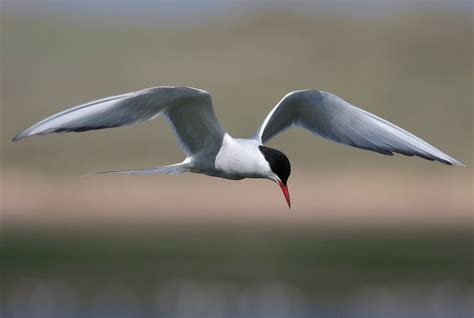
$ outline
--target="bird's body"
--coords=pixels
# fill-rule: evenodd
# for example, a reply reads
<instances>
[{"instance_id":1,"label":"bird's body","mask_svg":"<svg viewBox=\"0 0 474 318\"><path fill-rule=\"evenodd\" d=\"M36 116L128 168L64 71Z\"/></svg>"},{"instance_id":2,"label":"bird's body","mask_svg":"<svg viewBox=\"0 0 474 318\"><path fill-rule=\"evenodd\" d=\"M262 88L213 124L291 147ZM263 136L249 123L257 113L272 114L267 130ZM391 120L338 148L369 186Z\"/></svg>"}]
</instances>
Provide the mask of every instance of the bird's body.
<instances>
[{"instance_id":1,"label":"bird's body","mask_svg":"<svg viewBox=\"0 0 474 318\"><path fill-rule=\"evenodd\" d=\"M410 133L387 121L354 106L333 94L316 90L296 91L288 94L273 108L253 137L246 139L233 138L221 127L214 113L210 96L207 92L199 89L184 87L155 87L131 93L109 97L75 107L46 118L17 135L12 141L17 141L29 136L61 132L77 132L128 125L153 119L162 115L170 124L186 157L183 162L167 166L146 169L102 172L98 174L120 173L141 174L163 173L176 175L188 172L200 173L211 176L234 180L246 178L262 178L269 179L279 184L290 206L287 181L292 169L288 159L281 151L264 146L271 138L292 127L301 127L313 133L337 142L391 156L395 152L410 156L416 156L450 165L454 164L459 165L463 164Z\"/></svg>"}]
</instances>

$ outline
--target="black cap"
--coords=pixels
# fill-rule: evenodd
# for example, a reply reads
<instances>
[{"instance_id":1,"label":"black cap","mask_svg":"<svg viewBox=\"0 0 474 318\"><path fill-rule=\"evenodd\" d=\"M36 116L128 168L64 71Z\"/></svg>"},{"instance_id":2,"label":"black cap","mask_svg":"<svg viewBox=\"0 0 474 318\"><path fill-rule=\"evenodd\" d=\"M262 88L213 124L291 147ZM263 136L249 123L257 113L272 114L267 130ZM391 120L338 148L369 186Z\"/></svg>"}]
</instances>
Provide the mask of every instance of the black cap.
<instances>
[{"instance_id":1,"label":"black cap","mask_svg":"<svg viewBox=\"0 0 474 318\"><path fill-rule=\"evenodd\" d=\"M289 161L286 155L280 151L275 149L263 146L259 146L260 151L264 156L266 160L269 164L272 171L277 175L284 185L286 185L288 179L291 172L291 166Z\"/></svg>"}]
</instances>

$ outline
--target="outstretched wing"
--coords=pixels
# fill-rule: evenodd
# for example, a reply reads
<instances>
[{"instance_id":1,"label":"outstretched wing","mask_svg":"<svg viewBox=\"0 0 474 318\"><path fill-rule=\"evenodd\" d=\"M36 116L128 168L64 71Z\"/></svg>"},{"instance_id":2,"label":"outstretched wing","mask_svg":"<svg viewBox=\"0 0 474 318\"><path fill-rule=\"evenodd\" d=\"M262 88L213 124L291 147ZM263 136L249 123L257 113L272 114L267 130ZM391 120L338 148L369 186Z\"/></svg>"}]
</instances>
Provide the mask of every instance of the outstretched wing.
<instances>
[{"instance_id":1,"label":"outstretched wing","mask_svg":"<svg viewBox=\"0 0 474 318\"><path fill-rule=\"evenodd\" d=\"M394 152L410 156L414 155L430 160L435 160L450 165L454 164L459 165L463 164L424 141L399 127L383 119L352 105L341 98L328 92L310 90L306 91L297 91L287 94L267 116L257 132L256 138L260 139L262 143L266 143L273 137L291 127L301 127L321 136L339 143L392 156Z\"/></svg>"},{"instance_id":2,"label":"outstretched wing","mask_svg":"<svg viewBox=\"0 0 474 318\"><path fill-rule=\"evenodd\" d=\"M155 87L120 95L105 98L74 107L51 116L35 124L16 136L12 141L18 141L28 136L67 132L78 132L122 126L150 120L160 115L166 118L173 129L184 152L188 155L194 155L204 148L211 146L219 147L225 132L219 123L214 112L210 95L205 91L199 89L183 87Z\"/></svg>"}]
</instances>

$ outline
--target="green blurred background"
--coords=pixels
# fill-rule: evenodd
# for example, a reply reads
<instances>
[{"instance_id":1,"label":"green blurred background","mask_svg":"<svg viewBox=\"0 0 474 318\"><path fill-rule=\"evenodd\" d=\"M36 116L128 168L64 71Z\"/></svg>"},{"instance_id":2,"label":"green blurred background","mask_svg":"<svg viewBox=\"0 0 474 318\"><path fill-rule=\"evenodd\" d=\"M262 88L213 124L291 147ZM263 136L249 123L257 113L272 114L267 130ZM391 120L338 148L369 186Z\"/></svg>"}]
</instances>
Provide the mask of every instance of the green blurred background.
<instances>
[{"instance_id":1,"label":"green blurred background","mask_svg":"<svg viewBox=\"0 0 474 318\"><path fill-rule=\"evenodd\" d=\"M1 2L1 271L1 317L409 317L472 317L474 300L472 227L473 23L471 1L218 1L77 1L73 0L35 1L19 0ZM300 130L292 130L271 141L270 145L287 153L294 171L289 182L293 206L289 212L278 188L264 180L227 181L203 176L117 176L78 178L87 172L157 166L181 161L183 157L169 127L161 120L124 128L28 139L16 144L9 142L18 132L50 114L93 99L159 85L195 86L210 91L218 119L233 137L251 136L270 109L288 92L298 89L319 89L329 91L412 132L468 165L465 169L402 156L387 157L332 143Z\"/></svg>"}]
</instances>

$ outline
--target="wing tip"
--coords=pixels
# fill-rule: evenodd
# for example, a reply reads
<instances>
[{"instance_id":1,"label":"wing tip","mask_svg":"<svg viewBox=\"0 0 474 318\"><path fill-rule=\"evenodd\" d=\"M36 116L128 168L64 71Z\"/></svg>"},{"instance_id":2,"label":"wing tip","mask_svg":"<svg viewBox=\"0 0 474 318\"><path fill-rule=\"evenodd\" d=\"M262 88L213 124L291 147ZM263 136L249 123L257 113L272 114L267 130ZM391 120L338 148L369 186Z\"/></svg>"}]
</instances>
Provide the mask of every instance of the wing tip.
<instances>
[{"instance_id":1,"label":"wing tip","mask_svg":"<svg viewBox=\"0 0 474 318\"><path fill-rule=\"evenodd\" d=\"M466 165L462 162L455 159L452 159L451 165L454 165L462 167L466 167Z\"/></svg>"},{"instance_id":2,"label":"wing tip","mask_svg":"<svg viewBox=\"0 0 474 318\"><path fill-rule=\"evenodd\" d=\"M55 131L38 131L40 132L33 130L34 126L31 127L21 132L14 137L11 141L13 142L17 142L29 137L37 135L42 135L53 132Z\"/></svg>"},{"instance_id":3,"label":"wing tip","mask_svg":"<svg viewBox=\"0 0 474 318\"><path fill-rule=\"evenodd\" d=\"M434 158L434 160L447 165L451 166L455 166L466 167L466 165L462 162L450 157L447 159L440 158L436 157L438 158Z\"/></svg>"},{"instance_id":4,"label":"wing tip","mask_svg":"<svg viewBox=\"0 0 474 318\"><path fill-rule=\"evenodd\" d=\"M29 136L27 133L23 132L22 132L18 134L11 140L13 142L17 142Z\"/></svg>"}]
</instances>

